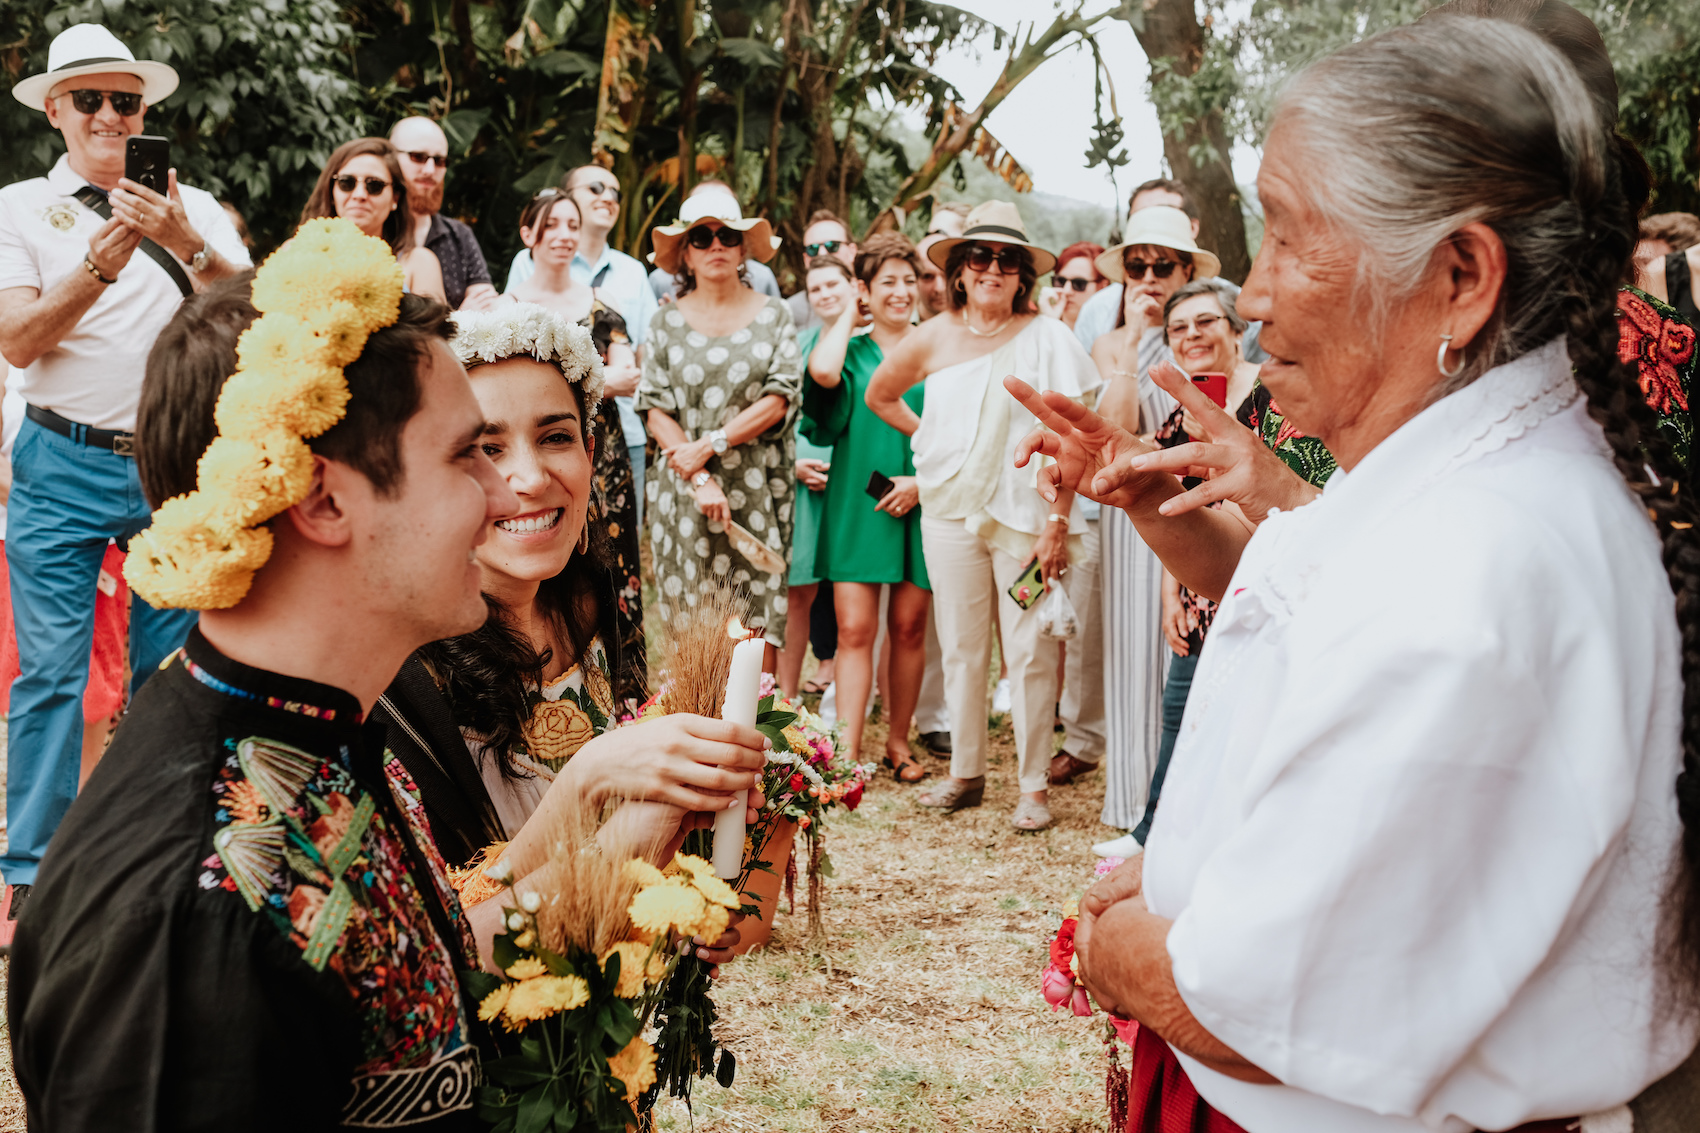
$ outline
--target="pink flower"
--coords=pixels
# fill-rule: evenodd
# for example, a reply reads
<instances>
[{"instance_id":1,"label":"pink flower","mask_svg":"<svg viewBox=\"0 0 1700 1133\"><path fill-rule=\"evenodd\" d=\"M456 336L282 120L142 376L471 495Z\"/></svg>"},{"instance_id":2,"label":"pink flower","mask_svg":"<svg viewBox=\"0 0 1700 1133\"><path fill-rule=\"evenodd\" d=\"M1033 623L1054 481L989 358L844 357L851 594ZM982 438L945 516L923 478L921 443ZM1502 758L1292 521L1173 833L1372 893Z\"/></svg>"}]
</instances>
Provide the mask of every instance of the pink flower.
<instances>
[{"instance_id":1,"label":"pink flower","mask_svg":"<svg viewBox=\"0 0 1700 1133\"><path fill-rule=\"evenodd\" d=\"M1132 1048L1140 1025L1133 1020L1110 1015L1109 1020L1118 1037L1125 1044Z\"/></svg>"},{"instance_id":2,"label":"pink flower","mask_svg":"<svg viewBox=\"0 0 1700 1133\"><path fill-rule=\"evenodd\" d=\"M1082 986L1075 986L1073 990L1070 1007L1074 1015L1080 1017L1090 1017L1094 1012L1094 1008L1091 1003L1086 989Z\"/></svg>"},{"instance_id":3,"label":"pink flower","mask_svg":"<svg viewBox=\"0 0 1700 1133\"><path fill-rule=\"evenodd\" d=\"M1097 863L1094 870L1094 880L1101 879L1123 863L1126 859L1114 857L1100 859Z\"/></svg>"},{"instance_id":4,"label":"pink flower","mask_svg":"<svg viewBox=\"0 0 1700 1133\"><path fill-rule=\"evenodd\" d=\"M758 695L760 699L774 694L777 686L773 674L763 672L761 678Z\"/></svg>"},{"instance_id":5,"label":"pink flower","mask_svg":"<svg viewBox=\"0 0 1700 1133\"><path fill-rule=\"evenodd\" d=\"M1042 974L1041 983L1042 995L1053 1010L1070 1002L1074 991L1074 982L1068 972L1054 968L1046 968Z\"/></svg>"}]
</instances>

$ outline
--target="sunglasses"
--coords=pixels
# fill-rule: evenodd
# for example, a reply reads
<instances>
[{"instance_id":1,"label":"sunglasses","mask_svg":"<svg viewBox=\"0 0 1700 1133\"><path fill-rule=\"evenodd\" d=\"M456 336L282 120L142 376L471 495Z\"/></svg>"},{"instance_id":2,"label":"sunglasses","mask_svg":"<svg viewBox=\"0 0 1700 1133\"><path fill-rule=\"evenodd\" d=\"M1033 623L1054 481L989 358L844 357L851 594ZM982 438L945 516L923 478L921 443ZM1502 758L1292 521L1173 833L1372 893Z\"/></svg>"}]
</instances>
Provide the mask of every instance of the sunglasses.
<instances>
[{"instance_id":1,"label":"sunglasses","mask_svg":"<svg viewBox=\"0 0 1700 1133\"><path fill-rule=\"evenodd\" d=\"M82 113L91 115L100 112L104 101L110 100L114 111L124 117L134 116L140 112L142 107L142 95L138 93L81 89L68 92L76 109Z\"/></svg>"},{"instance_id":2,"label":"sunglasses","mask_svg":"<svg viewBox=\"0 0 1700 1133\"><path fill-rule=\"evenodd\" d=\"M1086 291L1096 281L1079 278L1057 277L1053 276L1053 286L1060 290L1069 288L1078 293Z\"/></svg>"},{"instance_id":3,"label":"sunglasses","mask_svg":"<svg viewBox=\"0 0 1700 1133\"><path fill-rule=\"evenodd\" d=\"M600 182L587 182L574 187L568 192L580 189L588 191L594 196L599 198L604 196L608 197L611 203L618 204L621 199L621 192L618 187L608 183Z\"/></svg>"},{"instance_id":4,"label":"sunglasses","mask_svg":"<svg viewBox=\"0 0 1700 1133\"><path fill-rule=\"evenodd\" d=\"M1150 263L1134 258L1124 260L1124 269L1128 279L1135 280L1143 279L1148 269L1156 279L1168 279L1181 264L1171 260L1160 260Z\"/></svg>"},{"instance_id":5,"label":"sunglasses","mask_svg":"<svg viewBox=\"0 0 1700 1133\"><path fill-rule=\"evenodd\" d=\"M1211 327L1225 320L1225 315L1202 315L1191 321L1178 321L1169 323L1165 328L1166 336L1171 339L1182 337L1190 333L1195 327L1199 333L1207 332Z\"/></svg>"},{"instance_id":6,"label":"sunglasses","mask_svg":"<svg viewBox=\"0 0 1700 1133\"><path fill-rule=\"evenodd\" d=\"M815 243L804 244L806 255L811 258L823 254L831 254L837 252L845 242L838 240L831 240Z\"/></svg>"},{"instance_id":7,"label":"sunglasses","mask_svg":"<svg viewBox=\"0 0 1700 1133\"><path fill-rule=\"evenodd\" d=\"M985 244L975 244L970 249L966 258L966 264L970 269L981 272L990 270L995 261L999 275L1017 274L1026 261L1026 252L1022 249L1007 246L995 251Z\"/></svg>"},{"instance_id":8,"label":"sunglasses","mask_svg":"<svg viewBox=\"0 0 1700 1133\"><path fill-rule=\"evenodd\" d=\"M390 188L391 182L374 176L360 177L353 175L341 175L333 178L333 184L343 193L353 193L363 181L367 196L378 197Z\"/></svg>"},{"instance_id":9,"label":"sunglasses","mask_svg":"<svg viewBox=\"0 0 1700 1133\"><path fill-rule=\"evenodd\" d=\"M742 247L744 239L744 232L727 226L712 228L705 226L697 226L690 229L686 235L686 241L690 247L700 250L706 250L718 239L722 247L730 249Z\"/></svg>"},{"instance_id":10,"label":"sunglasses","mask_svg":"<svg viewBox=\"0 0 1700 1133\"><path fill-rule=\"evenodd\" d=\"M403 155L416 164L422 165L433 164L439 169L446 169L449 157L445 154L435 154L413 151L404 151Z\"/></svg>"}]
</instances>

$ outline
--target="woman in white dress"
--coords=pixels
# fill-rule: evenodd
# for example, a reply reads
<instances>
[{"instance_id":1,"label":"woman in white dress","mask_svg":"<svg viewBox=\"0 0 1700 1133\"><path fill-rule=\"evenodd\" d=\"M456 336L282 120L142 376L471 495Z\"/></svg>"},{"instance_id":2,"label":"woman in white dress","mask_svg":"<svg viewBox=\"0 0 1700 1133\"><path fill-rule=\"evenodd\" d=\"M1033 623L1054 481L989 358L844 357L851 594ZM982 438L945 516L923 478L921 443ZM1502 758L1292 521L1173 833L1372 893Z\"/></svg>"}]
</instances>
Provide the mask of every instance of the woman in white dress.
<instances>
[{"instance_id":1,"label":"woman in white dress","mask_svg":"<svg viewBox=\"0 0 1700 1133\"><path fill-rule=\"evenodd\" d=\"M1384 33L1326 58L1298 78L1279 101L1258 181L1269 227L1239 309L1263 323L1264 381L1296 427L1324 441L1341 466L1319 497L1233 515L1197 504L1236 495L1253 477L1229 458L1232 423L1195 390L1174 386L1210 439L1160 454L1067 401L1016 389L1055 431L1023 443L1060 460L1040 476L1124 509L1183 584L1222 602L1202 656L1148 849L1087 894L1077 935L1085 980L1102 1005L1138 1020L1131 1127L1315 1133L1629 1127L1625 1104L1695 1049L1700 978L1700 712L1700 664L1692 645L1700 616L1700 510L1616 346L1615 297L1636 243L1636 209L1611 123L1566 60L1538 36L1506 22L1443 17ZM1184 498L1171 470L1188 463L1224 470Z\"/></svg>"}]
</instances>

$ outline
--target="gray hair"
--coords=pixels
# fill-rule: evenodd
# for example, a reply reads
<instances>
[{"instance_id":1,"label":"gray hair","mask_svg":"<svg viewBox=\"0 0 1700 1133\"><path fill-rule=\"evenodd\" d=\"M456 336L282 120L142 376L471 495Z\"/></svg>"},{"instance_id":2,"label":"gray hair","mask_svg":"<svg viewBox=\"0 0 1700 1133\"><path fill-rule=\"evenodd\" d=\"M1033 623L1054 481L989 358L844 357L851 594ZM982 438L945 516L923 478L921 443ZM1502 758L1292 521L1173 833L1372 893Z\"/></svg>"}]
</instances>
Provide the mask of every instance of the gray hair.
<instances>
[{"instance_id":1,"label":"gray hair","mask_svg":"<svg viewBox=\"0 0 1700 1133\"><path fill-rule=\"evenodd\" d=\"M1427 278L1436 251L1467 225L1484 222L1500 235L1509 265L1497 313L1467 349L1464 371L1435 392L1437 397L1469 383L1492 367L1521 356L1566 330L1566 314L1583 286L1576 277L1599 260L1589 217L1614 183L1615 155L1594 103L1569 62L1536 34L1501 20L1447 16L1393 29L1324 58L1300 74L1278 100L1273 124L1319 173L1300 186L1323 217L1359 248L1358 285L1372 332Z\"/></svg>"},{"instance_id":2,"label":"gray hair","mask_svg":"<svg viewBox=\"0 0 1700 1133\"><path fill-rule=\"evenodd\" d=\"M1191 281L1175 291L1168 299L1163 307L1164 334L1167 341L1167 322L1173 310L1181 303L1189 299L1203 295L1214 296L1235 334L1243 334L1249 326L1247 320L1238 313L1236 299L1239 289L1232 284L1219 279L1210 278Z\"/></svg>"}]
</instances>

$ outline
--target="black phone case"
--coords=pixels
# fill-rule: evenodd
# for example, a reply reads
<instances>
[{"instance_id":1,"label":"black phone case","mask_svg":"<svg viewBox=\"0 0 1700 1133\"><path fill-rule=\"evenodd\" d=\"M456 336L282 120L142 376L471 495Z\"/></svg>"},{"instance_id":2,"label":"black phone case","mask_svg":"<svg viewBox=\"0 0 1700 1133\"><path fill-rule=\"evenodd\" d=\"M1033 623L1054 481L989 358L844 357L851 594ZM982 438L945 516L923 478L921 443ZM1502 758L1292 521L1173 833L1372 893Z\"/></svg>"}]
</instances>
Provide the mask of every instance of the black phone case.
<instances>
[{"instance_id":1,"label":"black phone case","mask_svg":"<svg viewBox=\"0 0 1700 1133\"><path fill-rule=\"evenodd\" d=\"M147 135L131 135L126 142L125 177L146 187L163 196L168 193L169 141L166 137Z\"/></svg>"},{"instance_id":2,"label":"black phone case","mask_svg":"<svg viewBox=\"0 0 1700 1133\"><path fill-rule=\"evenodd\" d=\"M871 475L866 490L867 494L877 501L883 499L894 487L893 480L876 470Z\"/></svg>"}]
</instances>

